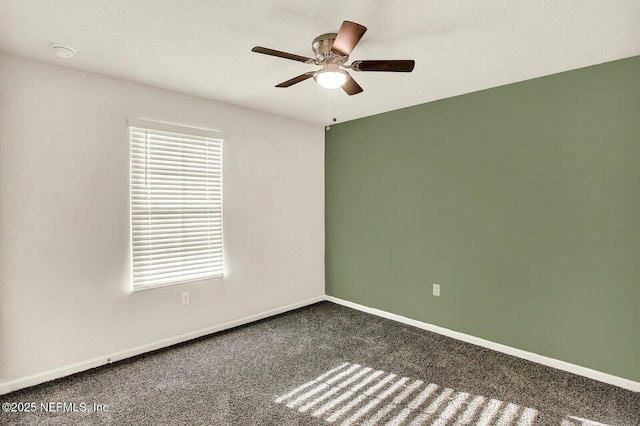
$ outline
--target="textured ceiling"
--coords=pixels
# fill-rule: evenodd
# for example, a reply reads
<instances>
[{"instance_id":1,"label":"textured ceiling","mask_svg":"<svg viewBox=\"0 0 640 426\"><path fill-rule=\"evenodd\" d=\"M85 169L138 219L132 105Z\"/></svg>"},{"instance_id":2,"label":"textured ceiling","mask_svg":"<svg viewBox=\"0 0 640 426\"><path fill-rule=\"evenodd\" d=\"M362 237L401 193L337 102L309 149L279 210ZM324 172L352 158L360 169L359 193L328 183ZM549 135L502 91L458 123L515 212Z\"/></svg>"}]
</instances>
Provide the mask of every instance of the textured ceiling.
<instances>
[{"instance_id":1,"label":"textured ceiling","mask_svg":"<svg viewBox=\"0 0 640 426\"><path fill-rule=\"evenodd\" d=\"M304 1L298 0L152 0L0 0L0 50L8 53L125 79L320 124L330 123L334 117L340 122L496 86L640 54L640 1L636 0L413 0L409 1L349 0ZM360 94L350 97L340 90L329 91L308 80L287 89L274 88L275 84L318 67L250 52L253 46L259 45L311 57L311 40L319 34L337 31L344 19L368 26L368 31L351 55L351 59L416 59L416 67L412 74L376 73L351 73L365 90ZM77 50L76 56L67 60L56 57L50 47L51 42L69 45Z\"/></svg>"}]
</instances>

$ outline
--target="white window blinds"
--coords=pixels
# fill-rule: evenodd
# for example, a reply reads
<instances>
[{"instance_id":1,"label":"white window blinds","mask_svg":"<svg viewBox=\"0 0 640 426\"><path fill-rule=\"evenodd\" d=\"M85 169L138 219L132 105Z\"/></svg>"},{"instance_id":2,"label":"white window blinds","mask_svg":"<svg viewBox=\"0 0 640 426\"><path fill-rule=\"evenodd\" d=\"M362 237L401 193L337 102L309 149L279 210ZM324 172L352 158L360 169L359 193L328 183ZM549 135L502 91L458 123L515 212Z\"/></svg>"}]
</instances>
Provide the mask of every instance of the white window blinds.
<instances>
[{"instance_id":1,"label":"white window blinds","mask_svg":"<svg viewBox=\"0 0 640 426\"><path fill-rule=\"evenodd\" d=\"M133 276L134 290L223 276L222 215L222 133L130 119L130 182Z\"/></svg>"}]
</instances>

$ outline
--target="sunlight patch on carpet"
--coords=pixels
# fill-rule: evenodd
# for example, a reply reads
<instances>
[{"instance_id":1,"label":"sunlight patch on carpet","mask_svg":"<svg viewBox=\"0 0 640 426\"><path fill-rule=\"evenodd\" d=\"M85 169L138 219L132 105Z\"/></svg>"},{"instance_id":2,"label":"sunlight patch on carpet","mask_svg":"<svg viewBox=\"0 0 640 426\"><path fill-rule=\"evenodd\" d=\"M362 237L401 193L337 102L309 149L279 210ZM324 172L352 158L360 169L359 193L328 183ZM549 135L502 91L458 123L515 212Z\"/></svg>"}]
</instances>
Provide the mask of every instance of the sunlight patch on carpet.
<instances>
[{"instance_id":1,"label":"sunlight patch on carpet","mask_svg":"<svg viewBox=\"0 0 640 426\"><path fill-rule=\"evenodd\" d=\"M567 416L561 421L561 426L609 426L609 425L601 423L591 420L574 416Z\"/></svg>"},{"instance_id":2,"label":"sunlight patch on carpet","mask_svg":"<svg viewBox=\"0 0 640 426\"><path fill-rule=\"evenodd\" d=\"M276 398L275 402L311 416L344 426L385 424L390 426L411 425L480 425L533 426L538 416L538 410L512 403L459 391L434 384L355 364L346 362Z\"/></svg>"}]
</instances>

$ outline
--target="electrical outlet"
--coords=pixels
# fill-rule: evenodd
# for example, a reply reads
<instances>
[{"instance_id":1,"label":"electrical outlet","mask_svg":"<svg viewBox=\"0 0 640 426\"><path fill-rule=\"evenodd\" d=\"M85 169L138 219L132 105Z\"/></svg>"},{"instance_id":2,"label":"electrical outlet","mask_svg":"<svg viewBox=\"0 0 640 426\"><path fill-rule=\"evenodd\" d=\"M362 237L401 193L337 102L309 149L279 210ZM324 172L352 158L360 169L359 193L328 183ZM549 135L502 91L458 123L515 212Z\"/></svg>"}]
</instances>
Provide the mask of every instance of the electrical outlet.
<instances>
[{"instance_id":1,"label":"electrical outlet","mask_svg":"<svg viewBox=\"0 0 640 426\"><path fill-rule=\"evenodd\" d=\"M440 285L434 283L433 286L433 295L439 297L440 295Z\"/></svg>"},{"instance_id":2,"label":"electrical outlet","mask_svg":"<svg viewBox=\"0 0 640 426\"><path fill-rule=\"evenodd\" d=\"M184 305L188 305L190 302L190 294L187 290L186 292L182 292L182 304Z\"/></svg>"}]
</instances>

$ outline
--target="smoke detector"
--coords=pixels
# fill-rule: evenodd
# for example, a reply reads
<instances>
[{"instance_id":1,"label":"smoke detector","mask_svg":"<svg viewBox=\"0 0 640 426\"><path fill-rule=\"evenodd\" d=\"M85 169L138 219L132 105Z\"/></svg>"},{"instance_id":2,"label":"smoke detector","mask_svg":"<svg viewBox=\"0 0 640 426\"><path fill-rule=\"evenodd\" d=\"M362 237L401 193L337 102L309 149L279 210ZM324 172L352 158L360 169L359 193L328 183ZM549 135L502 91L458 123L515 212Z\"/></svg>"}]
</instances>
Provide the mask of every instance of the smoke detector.
<instances>
[{"instance_id":1,"label":"smoke detector","mask_svg":"<svg viewBox=\"0 0 640 426\"><path fill-rule=\"evenodd\" d=\"M63 58L67 59L72 57L76 53L75 49L71 48L71 47L59 44L51 44L51 46L57 56Z\"/></svg>"}]
</instances>

